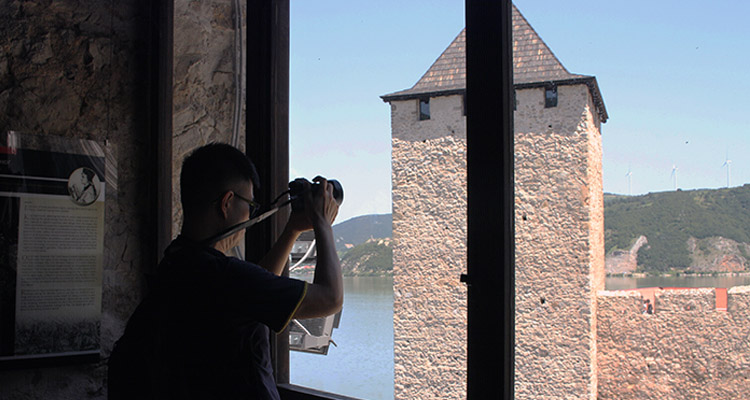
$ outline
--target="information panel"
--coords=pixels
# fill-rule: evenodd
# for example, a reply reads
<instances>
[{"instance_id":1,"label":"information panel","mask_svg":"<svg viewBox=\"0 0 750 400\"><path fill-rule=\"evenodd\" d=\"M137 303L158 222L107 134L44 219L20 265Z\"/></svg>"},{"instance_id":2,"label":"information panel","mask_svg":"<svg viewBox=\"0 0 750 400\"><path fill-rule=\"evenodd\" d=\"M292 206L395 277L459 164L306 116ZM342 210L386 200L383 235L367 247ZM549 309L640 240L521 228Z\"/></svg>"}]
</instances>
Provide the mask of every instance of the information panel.
<instances>
[{"instance_id":1,"label":"information panel","mask_svg":"<svg viewBox=\"0 0 750 400\"><path fill-rule=\"evenodd\" d=\"M0 140L0 361L57 356L95 354L99 352L102 288L106 156L104 146L92 141L22 134L12 132Z\"/></svg>"}]
</instances>

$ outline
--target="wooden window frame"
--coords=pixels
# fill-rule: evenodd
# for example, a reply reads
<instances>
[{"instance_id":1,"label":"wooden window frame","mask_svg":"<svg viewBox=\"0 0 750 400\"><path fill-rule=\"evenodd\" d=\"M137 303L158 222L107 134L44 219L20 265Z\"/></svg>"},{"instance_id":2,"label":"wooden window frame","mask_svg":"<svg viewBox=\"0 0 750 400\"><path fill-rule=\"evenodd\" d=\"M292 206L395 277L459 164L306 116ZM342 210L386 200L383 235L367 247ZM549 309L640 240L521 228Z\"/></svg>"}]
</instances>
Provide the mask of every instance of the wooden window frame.
<instances>
[{"instance_id":1,"label":"wooden window frame","mask_svg":"<svg viewBox=\"0 0 750 400\"><path fill-rule=\"evenodd\" d=\"M461 277L468 285L467 363L467 399L514 399L515 333L514 151L512 33L511 0L486 1L480 0L466 0L467 142L467 274Z\"/></svg>"}]
</instances>

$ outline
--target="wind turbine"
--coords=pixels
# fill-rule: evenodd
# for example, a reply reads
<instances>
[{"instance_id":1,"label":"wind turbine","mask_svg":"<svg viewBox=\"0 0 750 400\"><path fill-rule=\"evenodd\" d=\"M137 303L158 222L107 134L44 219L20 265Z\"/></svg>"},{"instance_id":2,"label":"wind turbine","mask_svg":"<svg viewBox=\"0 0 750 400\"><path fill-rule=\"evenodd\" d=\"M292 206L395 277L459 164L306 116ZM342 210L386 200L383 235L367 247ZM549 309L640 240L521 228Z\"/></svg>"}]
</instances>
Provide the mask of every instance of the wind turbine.
<instances>
[{"instance_id":1,"label":"wind turbine","mask_svg":"<svg viewBox=\"0 0 750 400\"><path fill-rule=\"evenodd\" d=\"M629 166L626 176L628 179L628 194L629 196L632 195L631 189L632 177L632 172Z\"/></svg>"},{"instance_id":2,"label":"wind turbine","mask_svg":"<svg viewBox=\"0 0 750 400\"><path fill-rule=\"evenodd\" d=\"M728 158L728 153L725 160L725 163L721 166L726 168L727 179L727 183L726 187L728 188L730 187L731 169L731 165L732 161Z\"/></svg>"},{"instance_id":3,"label":"wind turbine","mask_svg":"<svg viewBox=\"0 0 750 400\"><path fill-rule=\"evenodd\" d=\"M673 164L671 175L671 178L673 181L674 190L677 190L677 172L678 168Z\"/></svg>"}]
</instances>

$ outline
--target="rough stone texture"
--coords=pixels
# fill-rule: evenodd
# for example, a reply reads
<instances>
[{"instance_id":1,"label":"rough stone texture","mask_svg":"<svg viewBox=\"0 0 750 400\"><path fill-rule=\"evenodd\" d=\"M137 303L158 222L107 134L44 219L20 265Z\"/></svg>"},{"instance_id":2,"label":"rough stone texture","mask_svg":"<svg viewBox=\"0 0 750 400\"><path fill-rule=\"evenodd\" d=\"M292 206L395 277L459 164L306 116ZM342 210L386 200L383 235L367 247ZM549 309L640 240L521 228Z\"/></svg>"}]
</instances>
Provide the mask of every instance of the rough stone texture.
<instances>
[{"instance_id":1,"label":"rough stone texture","mask_svg":"<svg viewBox=\"0 0 750 400\"><path fill-rule=\"evenodd\" d=\"M639 293L632 291L600 292L598 299L598 312L599 340L598 345L599 399L750 399L750 359L748 352L750 337L747 328L750 322L750 286L730 288L728 296L728 311L715 311L715 289L669 290L658 293L654 315L642 315L642 299Z\"/></svg>"},{"instance_id":2,"label":"rough stone texture","mask_svg":"<svg viewBox=\"0 0 750 400\"><path fill-rule=\"evenodd\" d=\"M105 249L103 284L101 345L103 357L107 357L115 340L123 333L125 323L142 297L144 287L143 272L154 263L143 250L148 238L144 223L149 211L144 178L154 171L146 171L146 157L149 152L146 133L147 97L147 8L143 2L130 0L117 2L64 0L16 1L0 1L0 135L9 130L37 134L89 139L106 143L117 164L116 186L107 186ZM218 1L206 2L179 0L175 3L174 116L174 177L178 176L183 155L208 141L231 141L235 99L233 69L234 36L232 2ZM9 371L0 374L0 399L46 398L63 399L106 398L106 360L98 364ZM244 147L244 112L240 117L240 147ZM174 232L178 232L180 213L176 205ZM179 205L179 194L175 191L174 202Z\"/></svg>"},{"instance_id":3,"label":"rough stone texture","mask_svg":"<svg viewBox=\"0 0 750 400\"><path fill-rule=\"evenodd\" d=\"M107 356L140 298L144 286L142 274L146 262L144 248L148 237L145 231L147 193L142 189L147 171L144 157L148 154L146 131L146 88L144 84L146 73L145 19L141 2L127 0L116 3L114 11L111 3L69 0L59 1L0 1L0 130L0 135L10 130L33 134L89 139L105 143L117 162L116 182L108 181L106 198L101 343L103 358ZM0 375L0 399L48 398L61 399L104 399L106 395L106 365L104 361L98 364L4 371Z\"/></svg>"},{"instance_id":4,"label":"rough stone texture","mask_svg":"<svg viewBox=\"0 0 750 400\"><path fill-rule=\"evenodd\" d=\"M465 398L466 326L466 290L458 277L465 271L466 239L466 219L465 140L448 137L412 142L393 137L393 168L394 314L394 351L395 399Z\"/></svg>"},{"instance_id":5,"label":"rough stone texture","mask_svg":"<svg viewBox=\"0 0 750 400\"><path fill-rule=\"evenodd\" d=\"M413 142L446 137L452 137L466 139L466 123L463 114L463 96L448 96L434 97L430 99L430 107L431 119L419 121L418 116L419 100L395 101L391 102L391 129L393 138Z\"/></svg>"},{"instance_id":6,"label":"rough stone texture","mask_svg":"<svg viewBox=\"0 0 750 400\"><path fill-rule=\"evenodd\" d=\"M515 115L516 225L516 397L520 399L543 398L596 398L596 324L594 318L596 311L595 292L604 288L603 198L601 176L601 141L598 118L586 85L558 87L559 102L557 108L544 108L544 89L517 90L516 95L518 105Z\"/></svg>"},{"instance_id":7,"label":"rough stone texture","mask_svg":"<svg viewBox=\"0 0 750 400\"><path fill-rule=\"evenodd\" d=\"M645 245L649 243L646 236L641 235L638 238L628 251L616 250L605 257L605 269L606 273L616 274L631 273L636 272L637 268L637 261L638 251Z\"/></svg>"},{"instance_id":8,"label":"rough stone texture","mask_svg":"<svg viewBox=\"0 0 750 400\"><path fill-rule=\"evenodd\" d=\"M394 262L394 375L395 399L465 398L466 328L466 288L459 281L459 277L466 269L466 200L465 121L461 96L436 97L430 100L432 120L418 121L418 100L392 102L392 178Z\"/></svg>"},{"instance_id":9,"label":"rough stone texture","mask_svg":"<svg viewBox=\"0 0 750 400\"><path fill-rule=\"evenodd\" d=\"M216 0L207 1L177 0L175 4L174 37L173 150L173 237L179 233L182 218L179 191L179 174L183 158L194 149L210 142L233 143L233 124L235 101L235 39L233 2ZM238 135L236 139L238 147L244 150L245 104L244 90L239 99L241 110ZM245 21L245 2L241 2L243 34ZM241 75L244 89L244 67Z\"/></svg>"},{"instance_id":10,"label":"rough stone texture","mask_svg":"<svg viewBox=\"0 0 750 400\"><path fill-rule=\"evenodd\" d=\"M544 89L517 90L518 109L515 114L516 148L516 398L595 398L596 392L596 300L596 291L604 288L603 198L601 176L601 141L597 116L587 86L559 86L559 107L544 109ZM430 98L432 120L417 121L417 100L392 101L393 168L394 312L395 398L465 398L465 291L458 282L458 277L465 269L465 119L462 115L462 95Z\"/></svg>"}]
</instances>

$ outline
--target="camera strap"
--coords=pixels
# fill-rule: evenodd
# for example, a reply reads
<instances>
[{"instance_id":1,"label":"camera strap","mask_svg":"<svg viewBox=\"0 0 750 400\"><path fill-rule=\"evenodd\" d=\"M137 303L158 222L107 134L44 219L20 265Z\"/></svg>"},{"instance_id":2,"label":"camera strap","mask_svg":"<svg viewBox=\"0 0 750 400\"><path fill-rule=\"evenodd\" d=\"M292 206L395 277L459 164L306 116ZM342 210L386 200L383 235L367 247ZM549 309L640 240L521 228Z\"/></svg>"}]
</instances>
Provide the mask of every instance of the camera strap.
<instances>
[{"instance_id":1,"label":"camera strap","mask_svg":"<svg viewBox=\"0 0 750 400\"><path fill-rule=\"evenodd\" d=\"M290 203L294 199L290 199L266 211L255 217L248 220L229 227L215 235L208 238L201 242L202 245L208 246L212 246L219 241L228 237L241 230L246 229L266 219L276 213L283 207Z\"/></svg>"}]
</instances>

